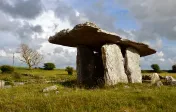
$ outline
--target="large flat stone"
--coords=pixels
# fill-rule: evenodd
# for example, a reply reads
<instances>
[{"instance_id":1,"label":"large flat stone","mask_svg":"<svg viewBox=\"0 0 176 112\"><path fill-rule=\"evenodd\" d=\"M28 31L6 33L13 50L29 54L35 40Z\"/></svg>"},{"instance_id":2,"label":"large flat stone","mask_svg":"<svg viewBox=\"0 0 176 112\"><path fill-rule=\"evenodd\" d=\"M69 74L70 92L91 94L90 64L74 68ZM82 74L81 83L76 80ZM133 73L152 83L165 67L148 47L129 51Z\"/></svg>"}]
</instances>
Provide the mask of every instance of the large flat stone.
<instances>
[{"instance_id":1,"label":"large flat stone","mask_svg":"<svg viewBox=\"0 0 176 112\"><path fill-rule=\"evenodd\" d=\"M128 82L127 75L125 73L124 64L124 60L122 55L121 50L119 46L115 44L111 44L113 45L106 45L102 46L102 56L104 67L104 71L105 69L104 74L105 84L108 85L114 85L118 83L126 83Z\"/></svg>"},{"instance_id":2,"label":"large flat stone","mask_svg":"<svg viewBox=\"0 0 176 112\"><path fill-rule=\"evenodd\" d=\"M126 49L125 60L125 67L126 73L128 77L128 81L131 83L142 83L142 77L140 65L140 56L138 52L133 48L130 47Z\"/></svg>"},{"instance_id":3,"label":"large flat stone","mask_svg":"<svg viewBox=\"0 0 176 112\"><path fill-rule=\"evenodd\" d=\"M95 59L93 51L89 48L85 46L78 46L77 49L77 80L78 84L83 85L90 86L94 85L94 82L93 77L95 73Z\"/></svg>"},{"instance_id":4,"label":"large flat stone","mask_svg":"<svg viewBox=\"0 0 176 112\"><path fill-rule=\"evenodd\" d=\"M92 23L87 22L83 24L79 24L75 26L72 30L66 29L59 32L55 35L50 37L49 40L50 43L64 45L64 46L77 47L77 45L85 45L91 47L99 47L103 45L103 44L110 43L115 43L121 39L117 34L108 32L101 29L94 24Z\"/></svg>"},{"instance_id":5,"label":"large flat stone","mask_svg":"<svg viewBox=\"0 0 176 112\"><path fill-rule=\"evenodd\" d=\"M95 50L100 48L105 44L117 44L123 47L133 47L139 51L140 56L145 56L150 55L156 53L156 51L148 46L148 45L141 43L134 42L126 39L125 40L123 39L118 35L114 33L108 32L101 29L93 23L87 22L86 23L77 25L71 30L66 29L59 32L49 38L49 42L55 44L57 44L72 47L76 47L79 45L83 45L88 46L94 49Z\"/></svg>"},{"instance_id":6,"label":"large flat stone","mask_svg":"<svg viewBox=\"0 0 176 112\"><path fill-rule=\"evenodd\" d=\"M136 42L126 39L120 39L122 40L116 43L119 44L121 47L127 49L125 48L131 47L136 49L140 55L141 57L156 53L156 51L155 50L151 48L147 45L143 43Z\"/></svg>"}]
</instances>

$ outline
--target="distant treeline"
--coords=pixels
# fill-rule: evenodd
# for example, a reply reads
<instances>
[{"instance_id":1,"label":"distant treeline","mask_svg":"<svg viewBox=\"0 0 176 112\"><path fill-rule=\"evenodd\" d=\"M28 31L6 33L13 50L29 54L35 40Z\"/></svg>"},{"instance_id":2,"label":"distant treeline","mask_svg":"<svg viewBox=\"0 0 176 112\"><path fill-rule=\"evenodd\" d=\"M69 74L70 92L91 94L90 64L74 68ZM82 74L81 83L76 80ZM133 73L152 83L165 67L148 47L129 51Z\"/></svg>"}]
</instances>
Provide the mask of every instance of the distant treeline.
<instances>
[{"instance_id":1,"label":"distant treeline","mask_svg":"<svg viewBox=\"0 0 176 112\"><path fill-rule=\"evenodd\" d=\"M172 70L160 70L160 73L176 73ZM142 73L154 73L154 70L141 70Z\"/></svg>"}]
</instances>

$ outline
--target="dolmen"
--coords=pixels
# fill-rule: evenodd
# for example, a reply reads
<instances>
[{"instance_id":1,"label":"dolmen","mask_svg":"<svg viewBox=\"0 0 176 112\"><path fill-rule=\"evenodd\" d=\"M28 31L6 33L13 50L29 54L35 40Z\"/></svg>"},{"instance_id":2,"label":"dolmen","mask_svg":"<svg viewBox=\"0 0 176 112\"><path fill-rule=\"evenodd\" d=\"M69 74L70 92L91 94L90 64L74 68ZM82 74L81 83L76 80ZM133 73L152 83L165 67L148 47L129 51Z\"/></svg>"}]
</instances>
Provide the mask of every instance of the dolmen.
<instances>
[{"instance_id":1,"label":"dolmen","mask_svg":"<svg viewBox=\"0 0 176 112\"><path fill-rule=\"evenodd\" d=\"M140 57L142 57L150 55L156 53L156 51L145 44L136 42L126 39L124 39L117 35L118 34L108 32L101 29L96 25L95 24L90 22L85 22L87 23L76 25L72 30L66 29L63 30L57 33L49 38L49 42L55 44L72 47L76 47L77 49L77 80L78 84L83 85L91 86L100 85L114 85L118 83L142 83L142 77L140 65Z\"/></svg>"}]
</instances>

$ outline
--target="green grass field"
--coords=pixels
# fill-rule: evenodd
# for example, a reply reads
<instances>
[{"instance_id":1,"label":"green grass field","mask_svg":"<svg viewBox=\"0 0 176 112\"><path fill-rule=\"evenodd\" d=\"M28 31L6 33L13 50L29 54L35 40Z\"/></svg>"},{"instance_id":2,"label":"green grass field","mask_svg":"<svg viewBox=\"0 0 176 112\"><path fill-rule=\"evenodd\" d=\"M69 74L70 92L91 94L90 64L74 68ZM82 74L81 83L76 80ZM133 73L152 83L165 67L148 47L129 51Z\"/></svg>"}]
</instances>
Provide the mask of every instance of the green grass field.
<instances>
[{"instance_id":1,"label":"green grass field","mask_svg":"<svg viewBox=\"0 0 176 112\"><path fill-rule=\"evenodd\" d=\"M163 112L176 112L176 87L168 86L164 86L159 88L148 84L119 84L115 86L111 87L100 88L92 89L87 89L79 88L75 85L76 73L73 75L69 75L63 70L59 70L47 71L35 69L33 70L28 70L24 68L16 68L15 70L20 76L12 74L1 74L0 79L4 79L12 81L21 81L28 82L27 84L16 87L0 89L0 111L5 112ZM43 93L41 89L53 85L58 85L58 92L56 93L55 91L47 93ZM43 83L47 80L52 80L57 81L52 83ZM175 77L176 74L164 73L160 75L170 75ZM32 74L32 76L25 76L20 74ZM31 82L35 80L35 83Z\"/></svg>"}]
</instances>

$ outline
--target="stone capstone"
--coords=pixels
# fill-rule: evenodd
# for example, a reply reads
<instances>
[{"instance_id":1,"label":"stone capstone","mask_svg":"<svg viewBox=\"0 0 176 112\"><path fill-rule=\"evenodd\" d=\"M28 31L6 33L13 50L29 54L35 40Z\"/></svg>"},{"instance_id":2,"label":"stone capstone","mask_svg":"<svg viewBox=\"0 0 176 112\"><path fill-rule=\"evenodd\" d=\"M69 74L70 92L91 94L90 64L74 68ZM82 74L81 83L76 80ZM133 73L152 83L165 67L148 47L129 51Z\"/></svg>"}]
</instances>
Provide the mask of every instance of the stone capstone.
<instances>
[{"instance_id":1,"label":"stone capstone","mask_svg":"<svg viewBox=\"0 0 176 112\"><path fill-rule=\"evenodd\" d=\"M140 65L140 56L136 49L130 47L126 49L125 60L125 70L128 78L128 82L133 83L142 83L142 77Z\"/></svg>"},{"instance_id":2,"label":"stone capstone","mask_svg":"<svg viewBox=\"0 0 176 112\"><path fill-rule=\"evenodd\" d=\"M145 44L132 41L127 39L123 39L118 35L116 33L112 33L101 29L96 25L95 24L90 22L85 22L87 23L76 25L72 30L66 29L63 30L50 37L49 40L50 43L62 45L72 47L76 47L79 45L84 45L90 47L95 51L100 48L105 44L117 44L124 48L133 47L138 50L138 54L139 53L141 57L144 56L150 55L156 53L156 51Z\"/></svg>"},{"instance_id":3,"label":"stone capstone","mask_svg":"<svg viewBox=\"0 0 176 112\"><path fill-rule=\"evenodd\" d=\"M115 44L110 44L112 45L103 45L101 49L102 53L102 58L104 66L104 74L105 84L110 85L114 85L118 83L127 83L128 81L126 73L125 75L124 63L124 59L122 55L121 50L119 46Z\"/></svg>"}]
</instances>

